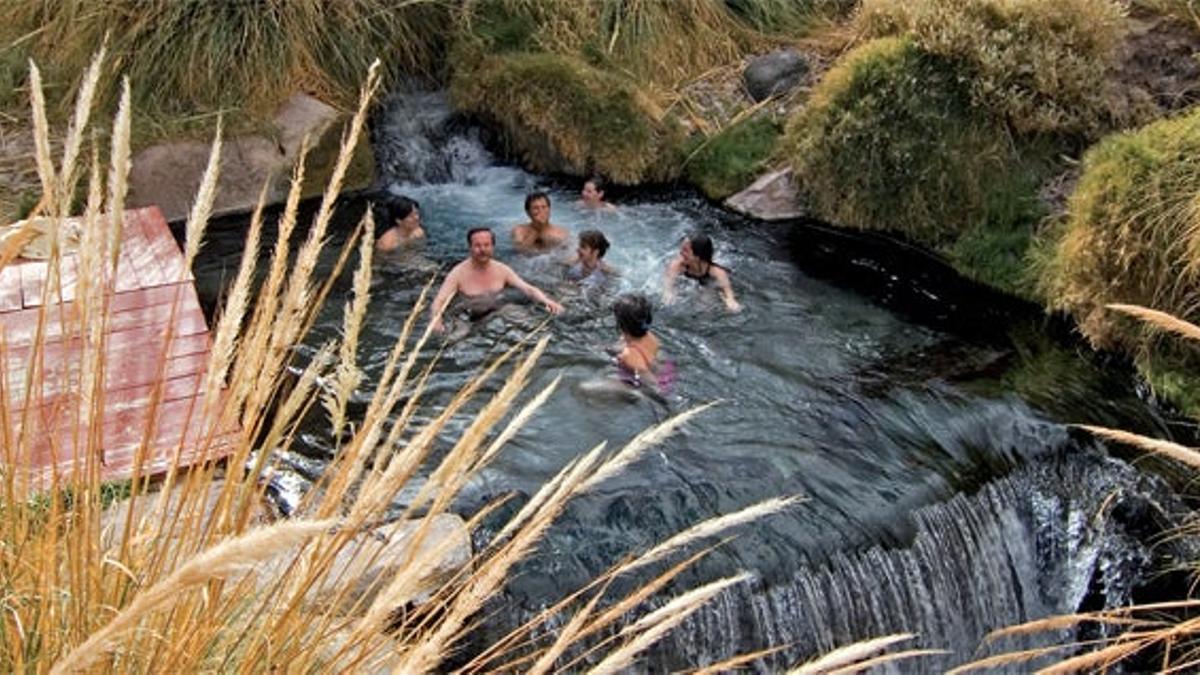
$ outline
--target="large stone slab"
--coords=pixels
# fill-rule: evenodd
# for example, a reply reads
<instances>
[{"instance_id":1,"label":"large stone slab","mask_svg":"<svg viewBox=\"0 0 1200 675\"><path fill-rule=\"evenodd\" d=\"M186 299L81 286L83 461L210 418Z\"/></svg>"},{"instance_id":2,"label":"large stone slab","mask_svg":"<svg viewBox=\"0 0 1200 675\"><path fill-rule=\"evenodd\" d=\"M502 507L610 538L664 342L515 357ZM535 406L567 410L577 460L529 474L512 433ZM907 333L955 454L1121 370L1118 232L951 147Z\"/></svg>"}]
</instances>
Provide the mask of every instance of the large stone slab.
<instances>
[{"instance_id":1,"label":"large stone slab","mask_svg":"<svg viewBox=\"0 0 1200 675\"><path fill-rule=\"evenodd\" d=\"M798 191L794 183L791 167L773 171L762 176L744 190L728 198L724 203L726 207L736 212L765 221L773 221L788 220L803 217L807 214L801 203Z\"/></svg>"},{"instance_id":2,"label":"large stone slab","mask_svg":"<svg viewBox=\"0 0 1200 675\"><path fill-rule=\"evenodd\" d=\"M291 171L298 155L302 140L307 134L311 139L311 148L306 168L305 197L320 194L331 172L340 144L341 130L349 116L310 96L298 94L290 98L276 114L273 123L277 133L270 135L250 135L223 141L218 189L214 206L214 216L252 211L264 183L268 185L268 203L280 203L286 198ZM208 161L211 142L185 140L162 143L142 149L134 157L130 174L128 206L137 207L158 204L168 221L184 219L189 212ZM374 180L374 162L365 132L359 140L343 190L367 188Z\"/></svg>"}]
</instances>

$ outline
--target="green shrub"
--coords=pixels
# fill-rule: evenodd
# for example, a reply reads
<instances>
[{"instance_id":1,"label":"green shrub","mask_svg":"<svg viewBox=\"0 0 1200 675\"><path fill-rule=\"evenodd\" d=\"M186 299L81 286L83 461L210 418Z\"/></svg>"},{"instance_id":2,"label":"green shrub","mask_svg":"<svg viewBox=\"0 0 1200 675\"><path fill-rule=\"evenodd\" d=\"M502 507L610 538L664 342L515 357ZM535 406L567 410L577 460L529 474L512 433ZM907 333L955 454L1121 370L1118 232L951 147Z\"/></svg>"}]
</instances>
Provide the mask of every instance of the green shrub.
<instances>
[{"instance_id":1,"label":"green shrub","mask_svg":"<svg viewBox=\"0 0 1200 675\"><path fill-rule=\"evenodd\" d=\"M953 240L957 234L986 218L988 185L1007 170L1010 152L1000 129L973 108L958 75L941 59L924 53L912 40L886 37L860 46L832 68L815 88L808 106L789 121L784 144L808 203L818 217L850 227L898 230L924 243L937 244Z\"/></svg>"},{"instance_id":2,"label":"green shrub","mask_svg":"<svg viewBox=\"0 0 1200 675\"><path fill-rule=\"evenodd\" d=\"M1107 83L1105 73L1113 65L1123 33L1124 17L1120 5L1112 0L909 0L864 0L855 21L865 36L908 35L924 50L959 64L975 104L993 111L1019 132L1094 133L1106 127L1105 122L1126 123L1122 120L1108 120L1114 90Z\"/></svg>"},{"instance_id":3,"label":"green shrub","mask_svg":"<svg viewBox=\"0 0 1200 675\"><path fill-rule=\"evenodd\" d=\"M780 132L776 123L767 116L756 116L730 126L708 139L694 139L687 149L690 157L685 166L685 174L688 180L697 186L711 199L720 200L745 187L754 180L773 151Z\"/></svg>"},{"instance_id":4,"label":"green shrub","mask_svg":"<svg viewBox=\"0 0 1200 675\"><path fill-rule=\"evenodd\" d=\"M1075 316L1087 338L1100 347L1121 347L1132 352L1144 351L1154 338L1140 325L1104 310L1105 303L1131 303L1166 311L1194 324L1200 316L1200 172L1200 109L1182 117L1160 121L1133 132L1109 136L1086 153L1081 178L1069 201L1069 218L1055 241L1054 256L1042 274L1050 306L1068 311Z\"/></svg>"},{"instance_id":5,"label":"green shrub","mask_svg":"<svg viewBox=\"0 0 1200 675\"><path fill-rule=\"evenodd\" d=\"M571 173L577 175L596 172L622 183L669 179L676 171L681 131L669 123L632 82L593 67L576 58L546 53L514 53L487 59L472 71L456 73L452 81L451 94L458 108L496 121L513 149L534 171Z\"/></svg>"}]
</instances>

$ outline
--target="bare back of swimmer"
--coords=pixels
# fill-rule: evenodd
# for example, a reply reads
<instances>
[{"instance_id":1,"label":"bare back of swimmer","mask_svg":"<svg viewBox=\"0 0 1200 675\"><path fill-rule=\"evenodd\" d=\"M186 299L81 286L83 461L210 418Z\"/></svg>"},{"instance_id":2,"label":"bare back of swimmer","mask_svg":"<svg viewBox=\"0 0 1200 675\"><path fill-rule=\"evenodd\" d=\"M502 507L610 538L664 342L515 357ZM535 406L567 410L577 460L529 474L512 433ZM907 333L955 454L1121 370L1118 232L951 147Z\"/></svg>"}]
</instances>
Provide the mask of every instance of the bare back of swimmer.
<instances>
[{"instance_id":1,"label":"bare back of swimmer","mask_svg":"<svg viewBox=\"0 0 1200 675\"><path fill-rule=\"evenodd\" d=\"M509 266L493 259L495 236L489 228L475 228L468 232L469 256L453 268L443 282L431 306L431 325L436 332L444 331L442 316L449 302L457 295L465 296L469 307L476 303L487 304L493 309L500 293L507 287L514 287L528 297L542 304L553 314L561 313L563 307L540 290L524 281Z\"/></svg>"}]
</instances>

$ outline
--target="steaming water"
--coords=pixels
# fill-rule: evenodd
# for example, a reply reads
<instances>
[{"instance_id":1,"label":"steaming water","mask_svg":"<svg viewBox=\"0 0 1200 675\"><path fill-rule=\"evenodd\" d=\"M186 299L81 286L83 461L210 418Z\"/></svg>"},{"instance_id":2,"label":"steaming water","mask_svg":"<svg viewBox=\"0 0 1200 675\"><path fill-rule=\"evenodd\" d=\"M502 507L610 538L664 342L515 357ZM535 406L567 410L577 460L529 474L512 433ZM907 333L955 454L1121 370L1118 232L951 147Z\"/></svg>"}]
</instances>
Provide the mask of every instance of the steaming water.
<instances>
[{"instance_id":1,"label":"steaming water","mask_svg":"<svg viewBox=\"0 0 1200 675\"><path fill-rule=\"evenodd\" d=\"M590 212L577 206L576 186L554 183L492 161L469 128L456 123L433 94L395 99L375 127L376 154L392 181L385 191L418 199L430 240L417 250L378 259L360 355L369 382L375 382L421 285L465 255L465 230L487 224L498 233L497 257L568 306L548 327L552 340L527 397L561 376L559 391L465 494L458 505L465 514L503 494L516 493L518 505L573 458L604 440L616 448L655 421L703 402L723 401L599 490L574 502L495 604L498 613L472 636L482 644L586 581L627 552L642 550L695 522L775 496L802 495L804 505L749 526L681 579L674 591L742 569L756 578L704 610L647 655L642 667L654 671L698 665L752 649L791 645L758 667L781 668L839 644L902 629L920 633L919 645L954 650L954 656L911 663L906 669L938 669L966 660L987 630L1080 607L1086 597L1101 605L1123 604L1151 557L1101 503L1114 490L1125 501L1176 509L1162 487L1067 430L1066 422L1097 421L1163 432L1119 376L1106 375L1067 351L1030 352L997 326L982 340L909 320L856 291L809 275L796 261L813 245L811 231L749 225L689 196L623 198L616 213ZM580 385L613 374L603 349L618 338L609 307L616 294L633 291L660 296L662 271L687 231L710 233L745 311L728 315L712 292L684 282L676 306L656 306L654 329L679 379L665 400L592 397ZM522 196L533 188L550 189L554 221L572 231L600 228L613 244L606 259L622 273L609 288L585 291L562 280L564 252L525 257L514 252L507 232L524 219ZM417 423L425 422L487 359L521 341L546 315L517 297L514 309L472 328L464 338L447 344ZM313 418L274 489L286 505L307 485L333 451L327 428ZM210 290L234 268L237 234L211 243L196 276ZM323 313L304 353L338 334L342 301L336 296ZM441 441L446 448L470 419L467 413L454 420Z\"/></svg>"}]
</instances>

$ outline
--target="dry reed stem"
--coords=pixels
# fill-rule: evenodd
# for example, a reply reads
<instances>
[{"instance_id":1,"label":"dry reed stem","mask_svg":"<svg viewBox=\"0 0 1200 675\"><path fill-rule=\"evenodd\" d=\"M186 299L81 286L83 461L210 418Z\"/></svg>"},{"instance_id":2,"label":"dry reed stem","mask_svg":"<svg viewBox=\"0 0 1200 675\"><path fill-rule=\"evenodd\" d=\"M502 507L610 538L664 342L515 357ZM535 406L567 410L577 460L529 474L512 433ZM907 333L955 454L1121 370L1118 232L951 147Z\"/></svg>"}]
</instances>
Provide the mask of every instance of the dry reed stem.
<instances>
[{"instance_id":1,"label":"dry reed stem","mask_svg":"<svg viewBox=\"0 0 1200 675\"><path fill-rule=\"evenodd\" d=\"M76 175L75 168L82 143L84 131L87 127L97 86L102 73L102 65L105 58L106 48L103 44L93 58L85 72L77 98L72 120L69 124L63 150L62 164L59 173L59 192L58 201L59 213L64 216L68 215L68 211L76 183Z\"/></svg>"},{"instance_id":2,"label":"dry reed stem","mask_svg":"<svg viewBox=\"0 0 1200 675\"><path fill-rule=\"evenodd\" d=\"M222 121L218 119L207 164L195 199L186 222L185 235L184 263L179 281L184 281L191 270L196 256L199 252L215 198L218 184L222 146Z\"/></svg>"},{"instance_id":3,"label":"dry reed stem","mask_svg":"<svg viewBox=\"0 0 1200 675\"><path fill-rule=\"evenodd\" d=\"M238 271L215 330L204 385L205 401L203 409L207 411L212 409L224 384L228 369L233 360L250 298L258 256L269 180L264 182L254 209L244 244Z\"/></svg>"},{"instance_id":4,"label":"dry reed stem","mask_svg":"<svg viewBox=\"0 0 1200 675\"><path fill-rule=\"evenodd\" d=\"M716 675L720 673L733 672L756 661L775 654L787 648L787 645L768 648L754 652L741 655L690 671L685 675Z\"/></svg>"},{"instance_id":5,"label":"dry reed stem","mask_svg":"<svg viewBox=\"0 0 1200 675\"><path fill-rule=\"evenodd\" d=\"M912 639L916 635L909 633L898 633L890 635L861 641L835 649L818 658L789 671L787 675L818 675L842 668L871 657L895 644Z\"/></svg>"},{"instance_id":6,"label":"dry reed stem","mask_svg":"<svg viewBox=\"0 0 1200 675\"><path fill-rule=\"evenodd\" d=\"M642 566L656 562L676 551L700 539L715 536L731 528L770 516L799 504L806 500L800 497L772 498L733 513L706 520L683 531L662 542L620 569L618 574L623 574Z\"/></svg>"},{"instance_id":7,"label":"dry reed stem","mask_svg":"<svg viewBox=\"0 0 1200 675\"><path fill-rule=\"evenodd\" d=\"M720 402L714 401L693 408L678 414L653 427L638 434L607 463L581 486L580 491L584 492L593 488L621 471L640 456L642 452L657 444L672 434L685 423L700 413Z\"/></svg>"},{"instance_id":8,"label":"dry reed stem","mask_svg":"<svg viewBox=\"0 0 1200 675\"><path fill-rule=\"evenodd\" d=\"M588 672L592 675L607 675L616 673L632 665L635 656L655 643L681 622L730 586L744 582L751 578L749 574L744 573L715 581L690 591L672 600L663 607L640 620L634 626L621 632L633 632L637 633L631 640L612 652L603 660Z\"/></svg>"},{"instance_id":9,"label":"dry reed stem","mask_svg":"<svg viewBox=\"0 0 1200 675\"><path fill-rule=\"evenodd\" d=\"M1067 659L1048 667L1037 671L1039 675L1053 675L1061 673L1071 673L1098 668L1103 669L1140 651L1158 640L1152 637L1147 639L1135 640L1124 640L1105 648Z\"/></svg>"},{"instance_id":10,"label":"dry reed stem","mask_svg":"<svg viewBox=\"0 0 1200 675\"><path fill-rule=\"evenodd\" d=\"M1186 338L1195 341L1200 341L1200 327L1188 322L1168 313L1138 305L1114 303L1104 305L1108 309L1131 316L1160 329Z\"/></svg>"},{"instance_id":11,"label":"dry reed stem","mask_svg":"<svg viewBox=\"0 0 1200 675\"><path fill-rule=\"evenodd\" d=\"M110 155L109 188L109 225L108 242L109 266L113 272L111 280L114 284L121 247L124 218L125 201L128 189L128 177L131 167L131 131L132 119L131 88L129 78L125 77L122 81L122 90L113 126Z\"/></svg>"},{"instance_id":12,"label":"dry reed stem","mask_svg":"<svg viewBox=\"0 0 1200 675\"><path fill-rule=\"evenodd\" d=\"M94 633L83 643L77 646L52 669L50 673L63 673L74 672L88 668L106 651L111 642L121 633L136 625L144 616L166 601L191 587L209 580L228 576L300 544L334 526L335 520L293 521L266 527L218 545L194 557L169 576L138 593L130 604L126 607L102 629Z\"/></svg>"},{"instance_id":13,"label":"dry reed stem","mask_svg":"<svg viewBox=\"0 0 1200 675\"><path fill-rule=\"evenodd\" d=\"M1151 438L1125 431L1090 425L1071 425L1077 428L1082 429L1102 438L1139 448L1151 452L1166 456L1195 468L1200 468L1200 453L1196 449L1170 442Z\"/></svg>"},{"instance_id":14,"label":"dry reed stem","mask_svg":"<svg viewBox=\"0 0 1200 675\"><path fill-rule=\"evenodd\" d=\"M52 162L52 150L49 138L49 125L47 119L40 71L34 62L30 59L30 91L36 166L43 193L42 201L31 215L35 215L43 209L53 213L59 211L55 202L58 189L57 175Z\"/></svg>"},{"instance_id":15,"label":"dry reed stem","mask_svg":"<svg viewBox=\"0 0 1200 675\"><path fill-rule=\"evenodd\" d=\"M432 279L422 290L407 319L385 365L380 381L363 417L363 421L351 441L335 460L321 480L325 490L325 499L318 509L319 514L330 514L340 506L350 486L356 483L364 470L368 459L376 446L386 417L398 401L407 382L407 376L430 333L428 329L411 351L399 375L393 380L396 363L404 353L413 328L424 304L431 286ZM385 447L393 447L394 441L404 427L401 420L394 424L393 433ZM410 401L411 405L418 398L415 394Z\"/></svg>"},{"instance_id":16,"label":"dry reed stem","mask_svg":"<svg viewBox=\"0 0 1200 675\"><path fill-rule=\"evenodd\" d=\"M877 667L903 660L925 656L934 656L951 654L949 650L935 649L913 649L876 656L835 670L827 671L826 675L850 675L856 673L868 672Z\"/></svg>"},{"instance_id":17,"label":"dry reed stem","mask_svg":"<svg viewBox=\"0 0 1200 675\"><path fill-rule=\"evenodd\" d=\"M363 373L357 366L357 348L362 326L370 299L371 262L374 249L374 222L371 210L367 208L361 224L364 231L360 241L359 252L360 260L353 279L353 300L346 303L343 313L342 339L332 384L324 393L322 402L330 416L332 436L336 439L336 445L340 446L340 436L346 420L345 415L350 398L357 389L363 378Z\"/></svg>"}]
</instances>

